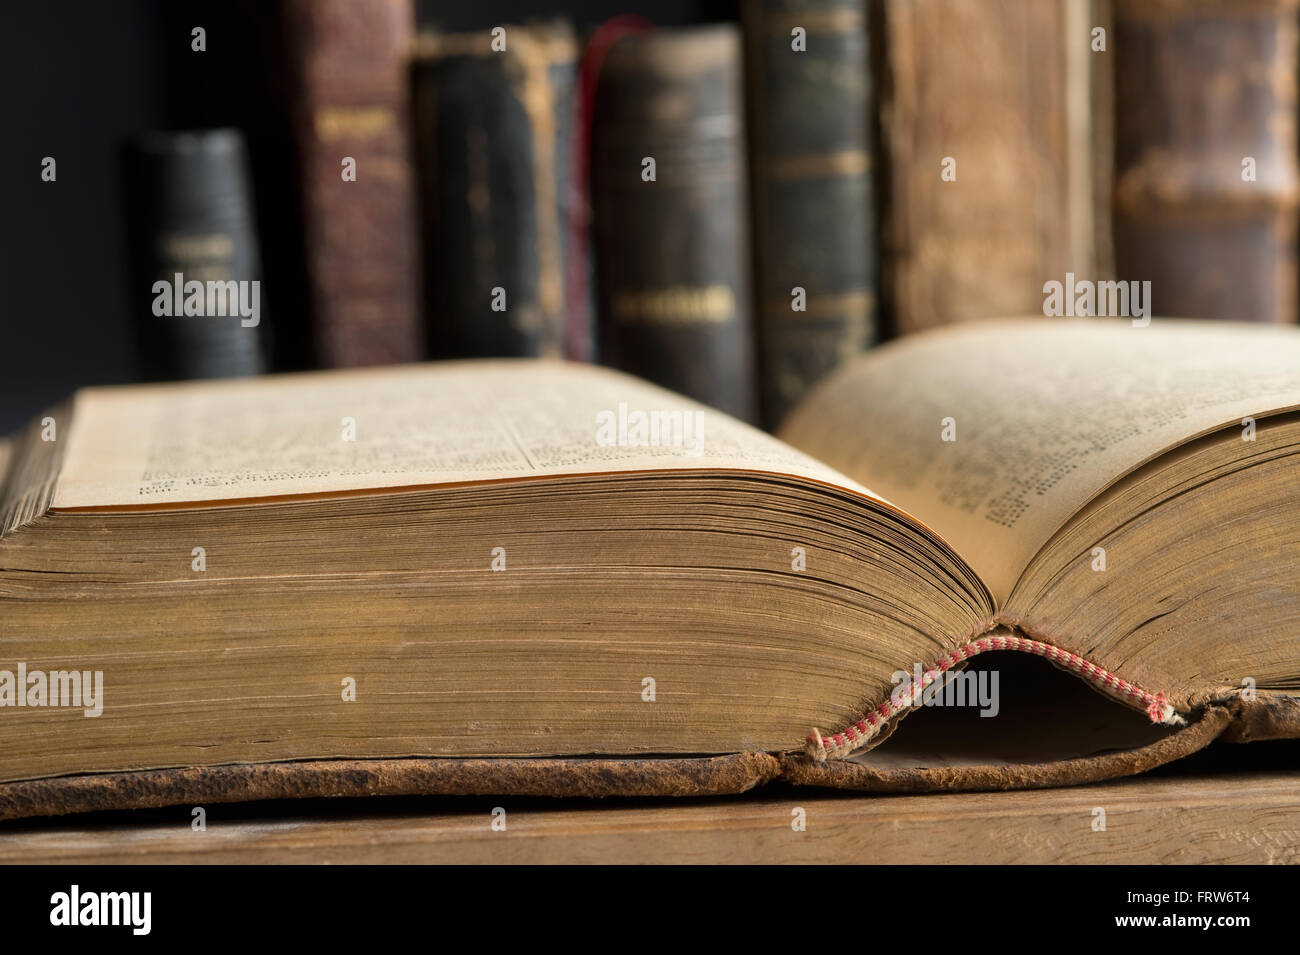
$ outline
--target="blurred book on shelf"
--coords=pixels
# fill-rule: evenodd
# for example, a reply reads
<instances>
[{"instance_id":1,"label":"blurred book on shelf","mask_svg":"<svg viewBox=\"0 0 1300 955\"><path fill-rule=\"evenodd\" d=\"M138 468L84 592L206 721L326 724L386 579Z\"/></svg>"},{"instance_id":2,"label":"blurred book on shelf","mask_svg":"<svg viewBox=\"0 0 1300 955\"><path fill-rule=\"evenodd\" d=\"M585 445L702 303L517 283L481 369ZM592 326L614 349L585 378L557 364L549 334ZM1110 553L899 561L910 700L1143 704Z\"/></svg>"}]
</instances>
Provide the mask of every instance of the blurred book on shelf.
<instances>
[{"instance_id":1,"label":"blurred book on shelf","mask_svg":"<svg viewBox=\"0 0 1300 955\"><path fill-rule=\"evenodd\" d=\"M599 325L599 351L602 362L637 374L750 422L757 419L748 205L743 110L742 43L734 23L620 35L607 46L596 77L592 123L592 183Z\"/></svg>"},{"instance_id":2,"label":"blurred book on shelf","mask_svg":"<svg viewBox=\"0 0 1300 955\"><path fill-rule=\"evenodd\" d=\"M414 123L423 240L422 261L425 290L425 324L431 356L438 358L508 356L564 357L569 353L570 315L587 316L584 286L566 283L568 258L574 252L567 224L572 193L573 118L578 46L570 24L555 21L457 34L426 32L420 38L413 70Z\"/></svg>"},{"instance_id":3,"label":"blurred book on shelf","mask_svg":"<svg viewBox=\"0 0 1300 955\"><path fill-rule=\"evenodd\" d=\"M1163 315L1293 323L1297 315L1296 217L1300 188L1296 151L1297 8L1297 0L1212 0L1155 4L1116 0L1115 73L1116 169L1114 200L1116 263L1120 279L1151 281L1153 308Z\"/></svg>"},{"instance_id":4,"label":"blurred book on shelf","mask_svg":"<svg viewBox=\"0 0 1300 955\"><path fill-rule=\"evenodd\" d=\"M1171 2L1152 7L1126 0L1026 3L1010 0L740 0L733 23L661 27L629 14L580 32L560 5L551 19L452 31L425 24L417 39L412 0L279 0L248 15L264 102L244 118L257 194L257 228L239 248L264 255L276 323L240 340L246 352L207 348L193 368L161 353L199 328L155 338L148 359L151 376L242 374L277 368L378 364L450 357L535 356L597 361L639 374L770 429L816 381L874 342L957 321L1049 311L1048 284L1067 290L1116 278L1152 282L1145 313L1296 321L1296 88L1298 0Z\"/></svg>"},{"instance_id":5,"label":"blurred book on shelf","mask_svg":"<svg viewBox=\"0 0 1300 955\"><path fill-rule=\"evenodd\" d=\"M125 174L131 268L130 301L142 372L149 379L218 378L261 374L268 370L261 263L244 137L235 129L214 129L179 132L150 132L137 137L127 152Z\"/></svg>"},{"instance_id":6,"label":"blurred book on shelf","mask_svg":"<svg viewBox=\"0 0 1300 955\"><path fill-rule=\"evenodd\" d=\"M324 368L416 361L425 355L418 308L416 199L411 160L408 69L415 28L412 0L280 0L285 106L297 153L312 362Z\"/></svg>"},{"instance_id":7,"label":"blurred book on shelf","mask_svg":"<svg viewBox=\"0 0 1300 955\"><path fill-rule=\"evenodd\" d=\"M763 423L772 428L812 383L877 339L876 230L873 196L872 132L873 122L866 0L746 0L741 9L746 39L747 95L756 276L755 291Z\"/></svg>"},{"instance_id":8,"label":"blurred book on shelf","mask_svg":"<svg viewBox=\"0 0 1300 955\"><path fill-rule=\"evenodd\" d=\"M1096 73L1109 67L1104 53L1092 54L1090 40L1105 7L1087 2L1025 3L1020 0L887 0L877 8L884 50L880 79L882 140L888 180L883 213L884 287L892 308L894 333L905 334L941 324L992 316L1043 313L1043 283L1064 280L1066 272L1092 277L1107 256L1095 222L1097 177L1104 177L1107 165L1096 161L1098 121L1104 123Z\"/></svg>"}]
</instances>

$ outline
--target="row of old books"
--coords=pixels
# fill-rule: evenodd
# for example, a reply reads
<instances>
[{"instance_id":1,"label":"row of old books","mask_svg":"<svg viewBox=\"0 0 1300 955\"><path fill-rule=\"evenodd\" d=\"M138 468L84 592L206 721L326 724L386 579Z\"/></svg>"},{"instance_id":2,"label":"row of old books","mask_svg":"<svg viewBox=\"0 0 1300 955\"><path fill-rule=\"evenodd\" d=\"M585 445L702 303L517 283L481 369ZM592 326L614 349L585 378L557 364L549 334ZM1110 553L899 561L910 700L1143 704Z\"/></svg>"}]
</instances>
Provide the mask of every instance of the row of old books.
<instances>
[{"instance_id":1,"label":"row of old books","mask_svg":"<svg viewBox=\"0 0 1300 955\"><path fill-rule=\"evenodd\" d=\"M660 30L638 17L619 17L582 36L564 21L417 35L410 0L287 0L275 5L268 100L280 107L259 129L148 135L138 143L130 187L141 288L151 288L141 343L154 376L254 374L274 367L271 336L297 336L310 343L307 366L371 365L434 358L530 355L609 363L769 427L830 368L881 339L963 319L1045 312L1048 286L1064 290L1063 313L1103 315L1120 300L1092 294L1100 281L1151 282L1122 307L1180 316L1296 321L1296 0L1169 0L1156 5L1124 0L1025 3L1020 0L743 0L738 23ZM275 205L248 183L251 152L293 158L277 207L292 209L296 258L287 255L285 234L266 238ZM260 279L265 251L268 290L232 288L224 320L176 321L212 311L212 292L190 302L184 282ZM307 318L299 327L287 317L298 302Z\"/></svg>"}]
</instances>

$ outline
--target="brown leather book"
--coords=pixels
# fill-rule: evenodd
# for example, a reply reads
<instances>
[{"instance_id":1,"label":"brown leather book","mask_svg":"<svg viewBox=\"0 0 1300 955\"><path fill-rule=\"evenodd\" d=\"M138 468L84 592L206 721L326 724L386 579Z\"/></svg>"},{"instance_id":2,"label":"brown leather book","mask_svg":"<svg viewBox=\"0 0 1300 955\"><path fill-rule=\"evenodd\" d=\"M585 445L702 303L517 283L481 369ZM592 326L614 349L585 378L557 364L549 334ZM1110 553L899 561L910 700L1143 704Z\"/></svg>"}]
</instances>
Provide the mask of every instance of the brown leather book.
<instances>
[{"instance_id":1,"label":"brown leather book","mask_svg":"<svg viewBox=\"0 0 1300 955\"><path fill-rule=\"evenodd\" d=\"M808 387L843 361L863 350L877 338L876 254L871 152L874 109L869 66L866 0L750 0L741 8L745 30L762 415L766 427L774 427Z\"/></svg>"},{"instance_id":2,"label":"brown leather book","mask_svg":"<svg viewBox=\"0 0 1300 955\"><path fill-rule=\"evenodd\" d=\"M1294 323L1297 316L1297 222L1300 176L1297 166L1297 3L1293 0L1187 0L1153 3L1117 0L1115 8L1115 151L1114 228L1117 273L1122 280L1150 282L1153 308L1162 315Z\"/></svg>"},{"instance_id":3,"label":"brown leather book","mask_svg":"<svg viewBox=\"0 0 1300 955\"><path fill-rule=\"evenodd\" d=\"M314 362L323 367L359 366L414 361L423 357L423 338L418 316L415 196L411 161L408 68L415 23L411 0L284 0L283 11L291 117L300 167L301 208Z\"/></svg>"},{"instance_id":4,"label":"brown leather book","mask_svg":"<svg viewBox=\"0 0 1300 955\"><path fill-rule=\"evenodd\" d=\"M739 31L733 24L660 30L618 38L603 57L595 95L591 159L600 361L639 375L745 420L757 420L757 410L743 106L742 49Z\"/></svg>"},{"instance_id":5,"label":"brown leather book","mask_svg":"<svg viewBox=\"0 0 1300 955\"><path fill-rule=\"evenodd\" d=\"M1095 282L1099 258L1094 227L1093 73L1109 67L1109 52L1093 52L1091 30L1100 23L1088 2L1001 0L887 0L878 7L883 53L880 64L883 220L883 284L895 333L905 334L938 325L984 317L1043 313L1045 282L1065 282L1067 272Z\"/></svg>"},{"instance_id":6,"label":"brown leather book","mask_svg":"<svg viewBox=\"0 0 1300 955\"><path fill-rule=\"evenodd\" d=\"M1300 736L1300 540L1300 328L1241 324L1038 320L961 326L890 343L855 359L809 392L775 438L700 404L608 368L537 360L493 360L83 390L0 450L0 818L114 808L317 795L456 793L693 795L743 791L779 776L798 784L887 791L1029 788L1110 778L1156 767L1212 743Z\"/></svg>"}]
</instances>

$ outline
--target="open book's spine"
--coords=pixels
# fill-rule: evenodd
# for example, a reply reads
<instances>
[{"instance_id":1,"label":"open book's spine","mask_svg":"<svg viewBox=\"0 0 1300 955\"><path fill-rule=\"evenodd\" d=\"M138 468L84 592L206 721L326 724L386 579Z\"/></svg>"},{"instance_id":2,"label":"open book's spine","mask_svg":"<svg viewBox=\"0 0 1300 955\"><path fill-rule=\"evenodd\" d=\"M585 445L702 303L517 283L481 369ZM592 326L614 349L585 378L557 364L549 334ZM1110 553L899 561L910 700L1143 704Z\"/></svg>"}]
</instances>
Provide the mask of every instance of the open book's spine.
<instances>
[{"instance_id":1,"label":"open book's spine","mask_svg":"<svg viewBox=\"0 0 1300 955\"><path fill-rule=\"evenodd\" d=\"M871 92L865 0L748 0L742 8L745 33L755 248L756 295L762 413L764 425L773 428L812 383L876 339L876 259L871 154Z\"/></svg>"},{"instance_id":2,"label":"open book's spine","mask_svg":"<svg viewBox=\"0 0 1300 955\"><path fill-rule=\"evenodd\" d=\"M1153 311L1159 315L1291 323L1297 319L1296 221L1300 184L1296 152L1297 0L1198 0L1191 2L1117 0L1115 10L1116 165L1113 209L1117 274L1125 281L1149 281Z\"/></svg>"},{"instance_id":3,"label":"open book's spine","mask_svg":"<svg viewBox=\"0 0 1300 955\"><path fill-rule=\"evenodd\" d=\"M1186 721L1168 701L1164 692L1152 693L1130 682L1074 653L1043 641L1026 637L1010 631L985 634L967 642L932 663L925 671L921 683L897 689L891 697L868 710L861 719L835 733L824 736L815 727L806 739L805 751L814 760L823 761L829 758L843 758L864 747L881 734L889 720L919 701L920 697L942 674L981 653L992 651L1016 651L1040 656L1056 667L1079 677L1101 692L1127 705L1144 710L1152 722L1172 726L1183 726Z\"/></svg>"}]
</instances>

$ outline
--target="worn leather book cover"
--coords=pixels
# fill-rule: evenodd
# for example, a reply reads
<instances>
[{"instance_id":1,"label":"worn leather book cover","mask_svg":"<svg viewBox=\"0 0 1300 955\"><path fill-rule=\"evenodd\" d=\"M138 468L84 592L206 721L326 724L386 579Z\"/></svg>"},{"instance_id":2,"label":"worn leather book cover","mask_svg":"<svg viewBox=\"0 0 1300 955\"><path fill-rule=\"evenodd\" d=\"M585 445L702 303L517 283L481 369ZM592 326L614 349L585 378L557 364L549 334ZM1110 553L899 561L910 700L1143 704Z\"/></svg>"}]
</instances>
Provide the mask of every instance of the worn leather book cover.
<instances>
[{"instance_id":1,"label":"worn leather book cover","mask_svg":"<svg viewBox=\"0 0 1300 955\"><path fill-rule=\"evenodd\" d=\"M267 333L271 325L261 299L262 269L245 140L237 129L218 129L171 133L153 132L137 138L129 152L126 165L128 224L133 274L131 310L145 379L212 378L261 374L268 369Z\"/></svg>"},{"instance_id":2,"label":"worn leather book cover","mask_svg":"<svg viewBox=\"0 0 1300 955\"><path fill-rule=\"evenodd\" d=\"M500 27L501 33L429 34L421 37L413 72L415 137L422 220L426 331L432 357L566 356L569 311L587 306L566 301L567 216L577 48L572 31L565 23Z\"/></svg>"},{"instance_id":3,"label":"worn leather book cover","mask_svg":"<svg viewBox=\"0 0 1300 955\"><path fill-rule=\"evenodd\" d=\"M1166 0L1159 2L1115 0L1115 177L1113 210L1117 275L1123 280L1151 282L1152 305L1158 314L1294 324L1297 316L1297 260L1296 237L1300 174L1297 169L1297 3L1292 0Z\"/></svg>"},{"instance_id":4,"label":"worn leather book cover","mask_svg":"<svg viewBox=\"0 0 1300 955\"><path fill-rule=\"evenodd\" d=\"M282 0L286 90L300 173L302 231L314 362L323 367L365 366L419 360L424 351L417 304L415 192L411 165L408 72L415 23L411 0Z\"/></svg>"},{"instance_id":5,"label":"worn leather book cover","mask_svg":"<svg viewBox=\"0 0 1300 955\"><path fill-rule=\"evenodd\" d=\"M877 260L872 158L873 101L868 48L868 6L865 0L750 0L741 7L745 31L758 345L763 424L773 428L814 381L877 339Z\"/></svg>"},{"instance_id":6,"label":"worn leather book cover","mask_svg":"<svg viewBox=\"0 0 1300 955\"><path fill-rule=\"evenodd\" d=\"M878 9L882 54L878 67L881 105L884 287L893 331L902 334L974 318L1043 313L1045 281L1064 281L1066 272L1093 278L1099 258L1094 225L1093 97L1095 71L1109 69L1108 52L1092 52L1090 32L1098 22L1088 2L999 0L886 0Z\"/></svg>"},{"instance_id":7,"label":"worn leather book cover","mask_svg":"<svg viewBox=\"0 0 1300 955\"><path fill-rule=\"evenodd\" d=\"M592 179L601 361L639 375L747 421L757 420L757 407L745 151L741 36L735 25L664 29L617 39L605 55L597 82L592 133Z\"/></svg>"},{"instance_id":8,"label":"worn leather book cover","mask_svg":"<svg viewBox=\"0 0 1300 955\"><path fill-rule=\"evenodd\" d=\"M195 767L68 776L0 783L0 820L177 805L302 798L423 795L502 795L592 798L613 797L688 797L740 794L780 779L798 786L890 793L989 791L1066 786L1118 778L1153 769L1203 749L1219 737L1234 739L1233 714L1224 708L1210 708L1191 726L1143 748L1032 765L977 764L880 768L855 760L819 762L804 754L753 752L701 757L537 758L327 760ZM1275 734L1261 738L1300 737L1300 708L1290 707L1284 724L1249 710L1240 722L1248 726L1256 719L1268 720Z\"/></svg>"}]
</instances>

